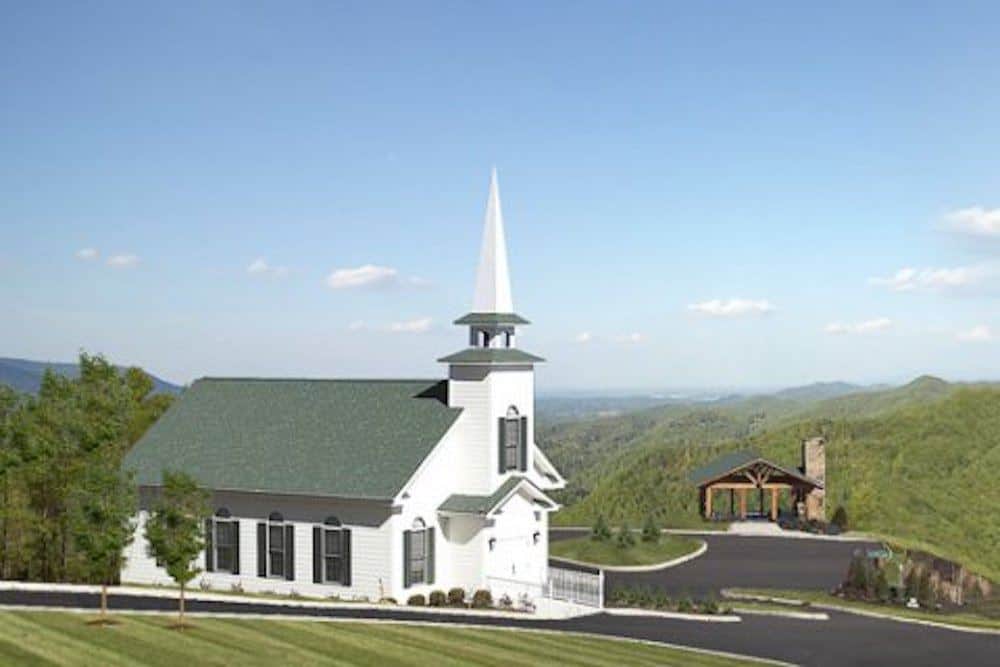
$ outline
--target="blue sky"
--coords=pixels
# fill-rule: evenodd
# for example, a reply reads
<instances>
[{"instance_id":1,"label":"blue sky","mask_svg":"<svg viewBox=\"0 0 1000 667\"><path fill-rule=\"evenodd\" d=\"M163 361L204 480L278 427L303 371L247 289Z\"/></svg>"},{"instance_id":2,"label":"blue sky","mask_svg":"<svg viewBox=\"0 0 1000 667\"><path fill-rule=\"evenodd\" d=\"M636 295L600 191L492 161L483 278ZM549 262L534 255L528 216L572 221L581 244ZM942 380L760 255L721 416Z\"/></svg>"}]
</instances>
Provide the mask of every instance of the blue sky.
<instances>
[{"instance_id":1,"label":"blue sky","mask_svg":"<svg viewBox=\"0 0 1000 667\"><path fill-rule=\"evenodd\" d=\"M800 3L545 3L388 4L383 3L9 3L0 31L0 355L65 360L83 348L184 383L202 375L437 376L436 358L464 346L465 334L449 323L470 308L489 168L499 168L516 309L534 321L519 344L550 359L538 373L541 390L779 386L820 380L903 381L925 372L953 379L1000 378L1000 48L997 3L863 3L805 7ZM338 270L373 279L359 286L332 288L328 277Z\"/></svg>"}]
</instances>

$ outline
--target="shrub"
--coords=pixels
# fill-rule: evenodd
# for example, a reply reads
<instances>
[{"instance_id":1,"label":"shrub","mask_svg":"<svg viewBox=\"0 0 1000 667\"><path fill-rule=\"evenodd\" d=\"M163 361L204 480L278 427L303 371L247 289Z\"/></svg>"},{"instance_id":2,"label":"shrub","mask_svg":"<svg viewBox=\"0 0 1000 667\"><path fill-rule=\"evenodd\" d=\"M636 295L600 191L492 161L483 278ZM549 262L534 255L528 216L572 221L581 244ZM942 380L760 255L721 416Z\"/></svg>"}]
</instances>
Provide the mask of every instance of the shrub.
<instances>
[{"instance_id":1,"label":"shrub","mask_svg":"<svg viewBox=\"0 0 1000 667\"><path fill-rule=\"evenodd\" d=\"M392 597L384 597L379 600L379 604L384 604L397 605L398 601Z\"/></svg>"},{"instance_id":2,"label":"shrub","mask_svg":"<svg viewBox=\"0 0 1000 667\"><path fill-rule=\"evenodd\" d=\"M936 592L931 577L930 568L924 568L920 574L917 599L921 607L932 608L936 602Z\"/></svg>"},{"instance_id":3,"label":"shrub","mask_svg":"<svg viewBox=\"0 0 1000 667\"><path fill-rule=\"evenodd\" d=\"M231 591L234 593L240 594L244 593L244 589L240 580L231 585Z\"/></svg>"},{"instance_id":4,"label":"shrub","mask_svg":"<svg viewBox=\"0 0 1000 667\"><path fill-rule=\"evenodd\" d=\"M678 603L677 607L677 611L683 613L694 613L694 605L692 601L689 597L686 597L681 599Z\"/></svg>"},{"instance_id":5,"label":"shrub","mask_svg":"<svg viewBox=\"0 0 1000 667\"><path fill-rule=\"evenodd\" d=\"M444 591L440 590L434 590L429 594L428 601L429 606L436 607L443 607L446 603L446 596Z\"/></svg>"},{"instance_id":6,"label":"shrub","mask_svg":"<svg viewBox=\"0 0 1000 667\"><path fill-rule=\"evenodd\" d=\"M635 538L630 529L627 522L624 520L616 537L616 543L619 549L626 549L635 545Z\"/></svg>"},{"instance_id":7,"label":"shrub","mask_svg":"<svg viewBox=\"0 0 1000 667\"><path fill-rule=\"evenodd\" d=\"M837 507L831 519L830 523L836 525L841 531L845 531L849 530L848 516L845 508L842 505Z\"/></svg>"},{"instance_id":8,"label":"shrub","mask_svg":"<svg viewBox=\"0 0 1000 667\"><path fill-rule=\"evenodd\" d=\"M449 590L447 594L447 601L450 606L455 606L460 607L465 605L465 593L464 589L456 587Z\"/></svg>"},{"instance_id":9,"label":"shrub","mask_svg":"<svg viewBox=\"0 0 1000 667\"><path fill-rule=\"evenodd\" d=\"M715 599L711 598L702 603L701 607L701 611L706 614L713 615L720 613L718 602Z\"/></svg>"},{"instance_id":10,"label":"shrub","mask_svg":"<svg viewBox=\"0 0 1000 667\"><path fill-rule=\"evenodd\" d=\"M475 590L472 600L472 607L477 608L487 608L491 607L493 603L492 596L489 590L483 589Z\"/></svg>"},{"instance_id":11,"label":"shrub","mask_svg":"<svg viewBox=\"0 0 1000 667\"><path fill-rule=\"evenodd\" d=\"M416 594L409 597L407 601L407 606L426 606L426 601L425 596L421 594Z\"/></svg>"},{"instance_id":12,"label":"shrub","mask_svg":"<svg viewBox=\"0 0 1000 667\"><path fill-rule=\"evenodd\" d=\"M877 572L875 573L874 590L875 595L880 602L887 602L890 597L890 591L887 578L883 568L877 568Z\"/></svg>"},{"instance_id":13,"label":"shrub","mask_svg":"<svg viewBox=\"0 0 1000 667\"><path fill-rule=\"evenodd\" d=\"M598 541L605 541L611 538L611 531L603 515L598 515L598 516L592 528L591 535L591 539Z\"/></svg>"},{"instance_id":14,"label":"shrub","mask_svg":"<svg viewBox=\"0 0 1000 667\"><path fill-rule=\"evenodd\" d=\"M513 602L509 595L505 594L501 596L498 602L498 606L502 609L509 609L513 607Z\"/></svg>"},{"instance_id":15,"label":"shrub","mask_svg":"<svg viewBox=\"0 0 1000 667\"><path fill-rule=\"evenodd\" d=\"M646 518L642 528L641 538L643 542L652 543L658 542L661 536L660 529L651 513Z\"/></svg>"},{"instance_id":16,"label":"shrub","mask_svg":"<svg viewBox=\"0 0 1000 667\"><path fill-rule=\"evenodd\" d=\"M912 598L917 598L919 593L919 569L915 566L912 565L905 577L904 584L904 594L907 601Z\"/></svg>"}]
</instances>

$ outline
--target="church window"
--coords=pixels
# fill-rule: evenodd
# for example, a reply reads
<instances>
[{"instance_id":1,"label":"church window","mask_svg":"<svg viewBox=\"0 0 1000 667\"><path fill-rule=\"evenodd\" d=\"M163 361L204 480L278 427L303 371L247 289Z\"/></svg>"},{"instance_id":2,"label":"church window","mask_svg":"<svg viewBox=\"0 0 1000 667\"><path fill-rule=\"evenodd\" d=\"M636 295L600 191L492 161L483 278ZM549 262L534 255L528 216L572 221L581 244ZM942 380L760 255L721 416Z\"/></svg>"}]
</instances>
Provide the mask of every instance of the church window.
<instances>
[{"instance_id":1,"label":"church window","mask_svg":"<svg viewBox=\"0 0 1000 667\"><path fill-rule=\"evenodd\" d=\"M430 584L434 583L434 527L426 527L424 520L417 518L413 524L413 529L404 532L404 586L408 587L412 585L421 583Z\"/></svg>"}]
</instances>

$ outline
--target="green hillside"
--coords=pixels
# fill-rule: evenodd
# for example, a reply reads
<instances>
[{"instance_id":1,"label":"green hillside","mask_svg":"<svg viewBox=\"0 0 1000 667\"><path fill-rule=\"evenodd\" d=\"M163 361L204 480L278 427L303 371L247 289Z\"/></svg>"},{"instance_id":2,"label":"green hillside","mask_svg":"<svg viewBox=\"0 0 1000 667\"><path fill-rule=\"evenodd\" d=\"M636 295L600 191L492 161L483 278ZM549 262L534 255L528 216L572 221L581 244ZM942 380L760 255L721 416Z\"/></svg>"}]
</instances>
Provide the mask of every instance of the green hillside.
<instances>
[{"instance_id":1,"label":"green hillside","mask_svg":"<svg viewBox=\"0 0 1000 667\"><path fill-rule=\"evenodd\" d=\"M904 387L889 391L840 397L763 418L763 425L748 434L712 439L712 428L705 428L691 416L668 420L677 431L664 438L641 433L598 466L602 472L588 471L593 488L582 497L572 498L555 519L561 525L588 524L600 512L613 521L624 519L636 524L649 512L669 527L701 526L696 491L686 478L690 470L727 451L752 447L777 461L798 465L801 439L820 434L828 437L828 507L845 506L853 528L885 534L960 561L994 579L1000 580L1000 393L996 387L957 387L933 378L921 378ZM719 434L739 424L739 413L718 413ZM666 426L658 421L653 432Z\"/></svg>"},{"instance_id":2,"label":"green hillside","mask_svg":"<svg viewBox=\"0 0 1000 667\"><path fill-rule=\"evenodd\" d=\"M700 447L732 440L744 440L752 435L806 418L834 418L871 416L885 413L905 405L925 404L940 400L955 388L940 379L924 376L900 388L875 392L867 391L828 398L830 385L814 385L827 391L813 390L784 391L773 395L756 396L698 406L684 405L661 406L612 418L586 420L543 427L537 435L547 454L571 484L561 497L563 503L571 504L582 499L611 472L627 462L645 447Z\"/></svg>"}]
</instances>

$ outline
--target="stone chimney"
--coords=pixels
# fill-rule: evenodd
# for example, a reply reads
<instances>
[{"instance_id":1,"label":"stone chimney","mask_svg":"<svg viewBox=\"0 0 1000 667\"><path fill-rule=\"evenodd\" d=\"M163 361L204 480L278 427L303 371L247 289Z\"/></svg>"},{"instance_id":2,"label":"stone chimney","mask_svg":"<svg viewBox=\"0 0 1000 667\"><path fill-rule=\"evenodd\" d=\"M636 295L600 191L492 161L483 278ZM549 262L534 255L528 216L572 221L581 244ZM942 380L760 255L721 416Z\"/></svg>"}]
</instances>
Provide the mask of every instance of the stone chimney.
<instances>
[{"instance_id":1,"label":"stone chimney","mask_svg":"<svg viewBox=\"0 0 1000 667\"><path fill-rule=\"evenodd\" d=\"M826 440L822 437L815 437L802 441L802 471L804 475L818 481L824 485L824 489L814 489L807 495L805 512L807 520L814 520L825 521L825 504L826 464L825 452Z\"/></svg>"}]
</instances>

